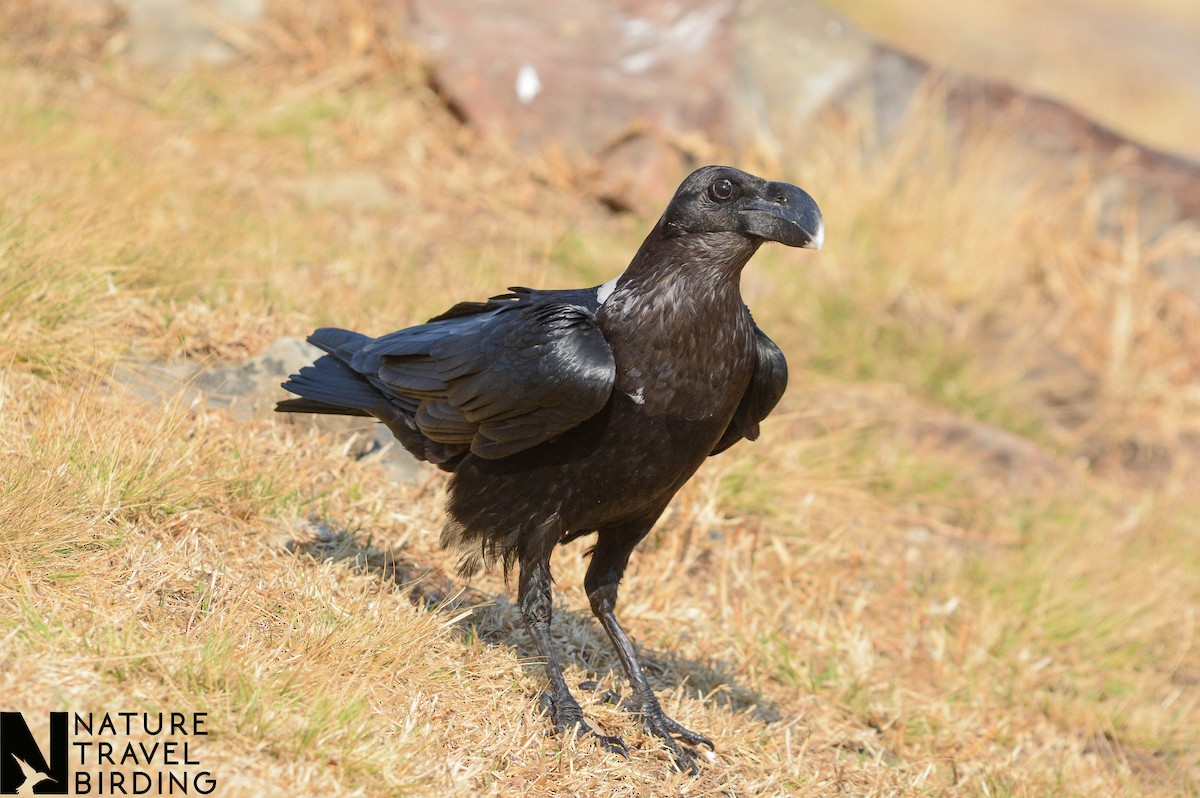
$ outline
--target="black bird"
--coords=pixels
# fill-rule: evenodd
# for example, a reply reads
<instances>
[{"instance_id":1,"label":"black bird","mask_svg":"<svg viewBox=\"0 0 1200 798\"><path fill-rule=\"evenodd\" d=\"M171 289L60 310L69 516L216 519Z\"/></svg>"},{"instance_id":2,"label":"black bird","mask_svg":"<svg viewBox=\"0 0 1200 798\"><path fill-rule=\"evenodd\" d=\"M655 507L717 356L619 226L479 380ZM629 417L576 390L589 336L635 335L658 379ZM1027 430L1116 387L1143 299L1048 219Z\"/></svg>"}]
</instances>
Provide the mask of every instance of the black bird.
<instances>
[{"instance_id":1,"label":"black bird","mask_svg":"<svg viewBox=\"0 0 1200 798\"><path fill-rule=\"evenodd\" d=\"M25 761L13 754L12 757L20 770L23 777L22 781L15 791L16 794L21 794L24 787L28 786L30 789L30 794L36 792L38 787L47 783L57 783L57 781L46 773L38 770L25 762Z\"/></svg>"},{"instance_id":2,"label":"black bird","mask_svg":"<svg viewBox=\"0 0 1200 798\"><path fill-rule=\"evenodd\" d=\"M550 558L553 547L594 531L598 534L584 584L592 609L612 640L633 688L632 700L648 731L664 740L679 766L696 770L691 754L674 740L714 747L710 740L667 717L645 676L631 642L614 615L618 587L632 550L647 534L674 495L708 457L759 434L759 424L777 404L787 384L784 354L754 323L739 291L740 271L765 241L819 249L823 239L823 217L810 195L791 184L766 181L733 168L708 165L687 177L623 274L599 287L569 290L538 290L516 287L485 302L462 302L429 322L376 338L334 328L318 329L308 340L327 353L282 386L303 398L279 402L278 411L373 416L386 424L409 452L451 473L442 543L465 551L459 570L467 575L483 564L519 565L519 607L550 679L546 705L557 732L576 726L609 750L628 755L621 738L598 734L588 725L566 683L549 635L552 608Z\"/></svg>"}]
</instances>

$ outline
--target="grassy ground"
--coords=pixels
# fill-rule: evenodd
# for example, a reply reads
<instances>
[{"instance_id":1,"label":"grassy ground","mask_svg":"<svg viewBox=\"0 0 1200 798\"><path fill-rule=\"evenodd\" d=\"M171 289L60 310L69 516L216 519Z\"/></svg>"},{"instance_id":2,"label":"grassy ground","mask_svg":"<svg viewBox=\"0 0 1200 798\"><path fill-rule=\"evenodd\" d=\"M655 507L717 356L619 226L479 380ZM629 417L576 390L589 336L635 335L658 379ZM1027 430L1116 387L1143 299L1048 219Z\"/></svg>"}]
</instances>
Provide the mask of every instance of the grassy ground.
<instances>
[{"instance_id":1,"label":"grassy ground","mask_svg":"<svg viewBox=\"0 0 1200 798\"><path fill-rule=\"evenodd\" d=\"M375 37L362 6L312 4L306 16L275 14L244 65L158 80L129 68L108 39L24 0L0 11L0 689L6 711L137 709L210 712L200 754L226 795L1195 795L1200 781L1200 559L1196 440L1200 440L1200 309L1149 276L1164 248L1200 246L1186 229L1151 246L1095 217L1096 188L1086 176L1062 177L1011 148L1002 130L977 133L960 150L947 145L935 101L914 112L909 132L880 152L853 119L828 119L786 165L728 152L722 158L807 187L823 206L830 232L825 252L763 251L746 272L745 296L793 365L792 387L757 444L743 444L703 468L633 560L620 609L671 715L717 740L718 754L696 780L672 772L669 758L631 719L590 692L582 695L589 716L633 745L628 764L583 741L554 739L533 707L542 681L507 588L495 573L461 586L450 578L455 556L438 550L440 477L416 486L389 484L382 470L347 459L332 438L270 418L247 421L184 403L145 405L107 382L110 365L127 356L233 362L325 322L381 333L510 284L578 285L610 278L633 252L648 221L609 215L579 192L578 172L556 160L518 157L461 129L425 87L410 53ZM558 552L556 638L567 654L568 678L622 690L618 664L582 597L582 545Z\"/></svg>"}]
</instances>

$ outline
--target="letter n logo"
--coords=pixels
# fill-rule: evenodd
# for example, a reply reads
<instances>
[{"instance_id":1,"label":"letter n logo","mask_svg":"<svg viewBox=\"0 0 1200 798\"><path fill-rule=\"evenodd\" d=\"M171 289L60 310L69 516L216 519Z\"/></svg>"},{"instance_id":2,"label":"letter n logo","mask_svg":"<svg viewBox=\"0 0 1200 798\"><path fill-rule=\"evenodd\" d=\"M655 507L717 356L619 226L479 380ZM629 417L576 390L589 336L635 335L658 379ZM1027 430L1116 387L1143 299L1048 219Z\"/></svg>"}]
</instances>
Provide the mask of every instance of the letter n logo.
<instances>
[{"instance_id":1,"label":"letter n logo","mask_svg":"<svg viewBox=\"0 0 1200 798\"><path fill-rule=\"evenodd\" d=\"M68 793L69 772L68 753L68 712L51 712L49 723L50 734L48 759L35 741L20 712L0 712L0 795L55 794L64 795Z\"/></svg>"}]
</instances>

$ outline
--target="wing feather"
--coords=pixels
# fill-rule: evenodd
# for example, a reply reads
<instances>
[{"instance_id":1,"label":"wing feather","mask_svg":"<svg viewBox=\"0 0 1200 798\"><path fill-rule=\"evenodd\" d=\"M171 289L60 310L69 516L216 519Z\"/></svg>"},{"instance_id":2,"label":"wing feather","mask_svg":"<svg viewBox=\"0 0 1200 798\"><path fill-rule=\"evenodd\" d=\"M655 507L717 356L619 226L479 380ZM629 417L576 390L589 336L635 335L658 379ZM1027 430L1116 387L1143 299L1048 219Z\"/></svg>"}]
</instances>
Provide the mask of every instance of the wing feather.
<instances>
[{"instance_id":1,"label":"wing feather","mask_svg":"<svg viewBox=\"0 0 1200 798\"><path fill-rule=\"evenodd\" d=\"M768 416L781 399L786 389L788 376L786 361L782 352L768 336L755 326L756 355L754 372L746 391L725 432L709 455L718 454L743 439L756 440L760 432L760 422Z\"/></svg>"},{"instance_id":2,"label":"wing feather","mask_svg":"<svg viewBox=\"0 0 1200 798\"><path fill-rule=\"evenodd\" d=\"M610 398L615 376L614 358L590 308L568 302L508 300L476 304L474 315L464 307L428 323L384 336L354 352L352 366L393 395L398 403L417 401L415 422L421 434L442 444L469 446L471 451L484 458L506 457L561 435L601 410Z\"/></svg>"}]
</instances>

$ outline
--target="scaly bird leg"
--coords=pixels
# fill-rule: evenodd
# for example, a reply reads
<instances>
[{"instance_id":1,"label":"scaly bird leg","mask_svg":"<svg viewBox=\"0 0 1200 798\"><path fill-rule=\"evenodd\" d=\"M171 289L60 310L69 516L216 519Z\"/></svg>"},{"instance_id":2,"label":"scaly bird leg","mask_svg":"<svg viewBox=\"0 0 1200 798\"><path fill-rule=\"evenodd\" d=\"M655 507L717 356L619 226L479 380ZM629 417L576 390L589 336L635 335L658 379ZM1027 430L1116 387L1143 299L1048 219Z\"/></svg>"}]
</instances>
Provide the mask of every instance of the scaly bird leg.
<instances>
[{"instance_id":1,"label":"scaly bird leg","mask_svg":"<svg viewBox=\"0 0 1200 798\"><path fill-rule=\"evenodd\" d=\"M703 744L714 750L714 744L709 738L686 728L666 715L648 682L632 644L614 614L619 583L633 549L649 530L650 524L601 530L585 580L585 587L594 613L606 630L620 658L633 689L633 696L629 703L640 715L647 731L661 739L672 754L677 766L694 774L698 772L692 753L678 745L676 737L693 746Z\"/></svg>"},{"instance_id":2,"label":"scaly bird leg","mask_svg":"<svg viewBox=\"0 0 1200 798\"><path fill-rule=\"evenodd\" d=\"M580 737L590 735L605 749L628 758L628 748L619 737L600 734L585 721L580 706L569 690L549 635L552 612L552 602L549 551L521 552L518 601L527 629L543 661L550 688L541 700L558 734L575 727Z\"/></svg>"}]
</instances>

